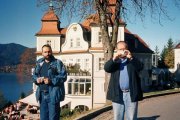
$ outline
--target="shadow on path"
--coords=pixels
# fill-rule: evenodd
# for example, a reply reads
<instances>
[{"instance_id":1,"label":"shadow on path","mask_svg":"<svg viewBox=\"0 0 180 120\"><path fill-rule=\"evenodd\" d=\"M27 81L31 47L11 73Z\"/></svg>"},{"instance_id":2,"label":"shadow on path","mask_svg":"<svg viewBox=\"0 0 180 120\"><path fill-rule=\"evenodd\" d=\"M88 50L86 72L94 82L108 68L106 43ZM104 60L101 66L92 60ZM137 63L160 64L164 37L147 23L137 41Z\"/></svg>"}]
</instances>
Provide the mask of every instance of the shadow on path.
<instances>
[{"instance_id":1,"label":"shadow on path","mask_svg":"<svg viewBox=\"0 0 180 120\"><path fill-rule=\"evenodd\" d=\"M138 120L157 120L158 117L160 117L160 115L155 115L157 116L145 117L139 117Z\"/></svg>"}]
</instances>

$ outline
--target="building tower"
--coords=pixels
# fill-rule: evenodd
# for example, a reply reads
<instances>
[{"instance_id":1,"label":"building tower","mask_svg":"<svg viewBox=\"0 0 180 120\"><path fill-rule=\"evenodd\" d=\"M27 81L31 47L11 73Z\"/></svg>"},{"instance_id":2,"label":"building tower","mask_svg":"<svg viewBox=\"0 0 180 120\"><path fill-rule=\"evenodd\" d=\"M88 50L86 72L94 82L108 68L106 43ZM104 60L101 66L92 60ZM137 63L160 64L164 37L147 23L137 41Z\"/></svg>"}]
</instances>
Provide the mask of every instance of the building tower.
<instances>
[{"instance_id":1,"label":"building tower","mask_svg":"<svg viewBox=\"0 0 180 120\"><path fill-rule=\"evenodd\" d=\"M37 52L36 50L37 56L37 58L41 56L41 49L44 44L49 44L52 48L53 54L57 54L60 53L61 36L60 29L60 22L58 17L55 13L55 12L51 3L50 2L49 9L44 15L41 20L42 24L40 31L36 33L36 37L37 43L36 42L37 48Z\"/></svg>"}]
</instances>

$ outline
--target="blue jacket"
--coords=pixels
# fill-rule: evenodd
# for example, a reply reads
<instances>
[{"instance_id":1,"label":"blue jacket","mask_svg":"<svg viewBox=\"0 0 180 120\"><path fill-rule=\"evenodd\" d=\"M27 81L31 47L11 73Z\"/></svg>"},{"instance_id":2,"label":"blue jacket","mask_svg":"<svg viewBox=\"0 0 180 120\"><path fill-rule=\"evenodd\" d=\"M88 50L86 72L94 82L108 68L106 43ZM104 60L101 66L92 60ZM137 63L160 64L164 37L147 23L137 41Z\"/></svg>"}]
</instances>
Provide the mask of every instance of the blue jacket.
<instances>
[{"instance_id":1,"label":"blue jacket","mask_svg":"<svg viewBox=\"0 0 180 120\"><path fill-rule=\"evenodd\" d=\"M67 75L65 67L61 61L57 59L53 58L55 57L53 55L50 61L50 66L48 70L48 74L49 78L51 81L50 86L49 84L49 89L50 99L52 103L56 103L64 100L65 94L64 82L67 80ZM39 85L36 80L37 80L38 77L40 77L40 70L45 60L46 59L42 58L40 59L36 62L36 66L32 76L33 80L34 83L38 86L36 92L36 100L39 101L40 99L40 94L41 94Z\"/></svg>"}]
</instances>

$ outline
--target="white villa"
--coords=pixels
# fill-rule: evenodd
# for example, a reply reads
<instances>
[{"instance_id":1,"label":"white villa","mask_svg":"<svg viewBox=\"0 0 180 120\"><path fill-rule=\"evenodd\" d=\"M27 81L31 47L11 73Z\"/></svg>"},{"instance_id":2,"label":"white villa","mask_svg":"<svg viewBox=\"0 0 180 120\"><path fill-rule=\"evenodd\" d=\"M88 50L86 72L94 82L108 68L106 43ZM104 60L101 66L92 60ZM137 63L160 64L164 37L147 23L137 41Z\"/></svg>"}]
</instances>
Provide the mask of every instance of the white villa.
<instances>
[{"instance_id":1,"label":"white villa","mask_svg":"<svg viewBox=\"0 0 180 120\"><path fill-rule=\"evenodd\" d=\"M92 19L91 16L83 21L82 23L74 23L70 24L67 28L60 28L60 21L53 9L51 6L42 18L42 26L39 32L36 33L37 43L36 42L37 48L37 59L41 58L41 47L45 44L50 44L52 48L54 56L58 59L62 60L65 65L70 68L68 75L67 81L65 83L66 96L64 101L61 104L61 106L66 105L66 104L72 109L80 107L80 108L91 109L97 108L105 105L106 101L106 96L104 88L105 77L104 64L104 58L102 42L100 28L97 20ZM143 40L137 35L131 33L125 26L127 25L123 22L119 25L118 36L118 41L127 41L130 51L144 63L144 69L141 76L142 78L142 85L144 90L151 85L152 81L150 76L148 72L152 67L155 64L153 60L153 52ZM112 28L109 26L109 34L111 35Z\"/></svg>"},{"instance_id":2,"label":"white villa","mask_svg":"<svg viewBox=\"0 0 180 120\"><path fill-rule=\"evenodd\" d=\"M178 43L174 49L174 67L173 72L175 76L174 75L175 78L173 79L179 83L180 83L180 43Z\"/></svg>"},{"instance_id":3,"label":"white villa","mask_svg":"<svg viewBox=\"0 0 180 120\"><path fill-rule=\"evenodd\" d=\"M180 70L180 43L178 44L177 44L174 50L174 58L175 56L174 61L174 71L175 71L179 68Z\"/></svg>"}]
</instances>

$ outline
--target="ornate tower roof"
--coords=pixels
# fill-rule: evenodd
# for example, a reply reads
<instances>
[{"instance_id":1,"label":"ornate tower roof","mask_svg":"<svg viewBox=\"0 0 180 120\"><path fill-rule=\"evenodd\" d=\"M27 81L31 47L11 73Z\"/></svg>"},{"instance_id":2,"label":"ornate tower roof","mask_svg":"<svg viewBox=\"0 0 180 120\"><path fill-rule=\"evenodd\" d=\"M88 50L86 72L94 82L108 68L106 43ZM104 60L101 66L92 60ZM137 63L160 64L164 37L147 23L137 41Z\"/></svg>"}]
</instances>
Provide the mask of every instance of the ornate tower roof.
<instances>
[{"instance_id":1,"label":"ornate tower roof","mask_svg":"<svg viewBox=\"0 0 180 120\"><path fill-rule=\"evenodd\" d=\"M60 22L58 16L55 14L52 4L50 4L49 9L44 15L41 20L42 22L41 30L37 33L35 34L38 35L59 35L60 33Z\"/></svg>"}]
</instances>

